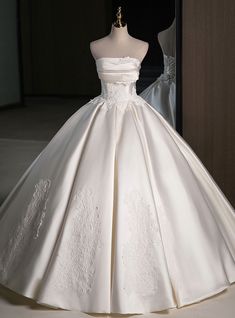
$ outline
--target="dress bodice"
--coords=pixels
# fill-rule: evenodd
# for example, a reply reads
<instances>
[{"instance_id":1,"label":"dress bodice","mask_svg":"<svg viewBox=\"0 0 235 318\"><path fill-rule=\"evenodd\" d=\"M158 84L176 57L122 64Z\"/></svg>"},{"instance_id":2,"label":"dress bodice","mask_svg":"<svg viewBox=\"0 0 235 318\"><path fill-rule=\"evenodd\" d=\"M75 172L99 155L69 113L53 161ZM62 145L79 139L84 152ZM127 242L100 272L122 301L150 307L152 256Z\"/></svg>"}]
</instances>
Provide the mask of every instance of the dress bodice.
<instances>
[{"instance_id":1,"label":"dress bodice","mask_svg":"<svg viewBox=\"0 0 235 318\"><path fill-rule=\"evenodd\" d=\"M163 77L168 80L175 80L176 67L175 64L175 57L171 56L170 56L163 54L164 62L164 70Z\"/></svg>"},{"instance_id":2,"label":"dress bodice","mask_svg":"<svg viewBox=\"0 0 235 318\"><path fill-rule=\"evenodd\" d=\"M105 99L111 101L123 101L131 99L137 97L136 90L136 82L139 77L139 71L141 62L138 59L129 57L115 58L108 57L104 57L96 60L97 72L99 77L101 81L101 96Z\"/></svg>"}]
</instances>

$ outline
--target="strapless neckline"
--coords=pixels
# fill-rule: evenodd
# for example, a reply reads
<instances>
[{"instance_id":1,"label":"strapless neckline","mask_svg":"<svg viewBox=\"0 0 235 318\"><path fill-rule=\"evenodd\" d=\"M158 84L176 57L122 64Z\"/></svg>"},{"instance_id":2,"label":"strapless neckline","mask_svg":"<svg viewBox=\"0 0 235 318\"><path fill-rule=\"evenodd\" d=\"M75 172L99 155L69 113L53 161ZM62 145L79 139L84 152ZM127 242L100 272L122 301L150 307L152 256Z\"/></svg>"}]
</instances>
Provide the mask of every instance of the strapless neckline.
<instances>
[{"instance_id":1,"label":"strapless neckline","mask_svg":"<svg viewBox=\"0 0 235 318\"><path fill-rule=\"evenodd\" d=\"M139 77L139 71L141 67L141 63L139 59L132 57L126 56L124 57L103 57L96 59L96 65L99 78L103 83L115 83L116 85L121 83L133 83L137 81ZM116 89L124 89L120 87ZM109 91L112 88L110 87Z\"/></svg>"},{"instance_id":2,"label":"strapless neckline","mask_svg":"<svg viewBox=\"0 0 235 318\"><path fill-rule=\"evenodd\" d=\"M127 56L123 56L125 57L102 57L95 59L96 62L102 60L108 59L109 60L126 60L124 59L129 60L134 60L138 62L140 65L141 63L141 62L138 58Z\"/></svg>"}]
</instances>

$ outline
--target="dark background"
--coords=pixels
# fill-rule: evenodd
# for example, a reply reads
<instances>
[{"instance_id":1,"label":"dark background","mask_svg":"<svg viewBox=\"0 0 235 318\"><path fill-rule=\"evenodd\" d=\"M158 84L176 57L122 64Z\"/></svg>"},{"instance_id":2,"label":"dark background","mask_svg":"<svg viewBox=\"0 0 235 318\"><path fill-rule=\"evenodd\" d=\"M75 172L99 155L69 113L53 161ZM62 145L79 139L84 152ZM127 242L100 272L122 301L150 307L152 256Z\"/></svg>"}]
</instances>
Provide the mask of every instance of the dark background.
<instances>
[{"instance_id":1,"label":"dark background","mask_svg":"<svg viewBox=\"0 0 235 318\"><path fill-rule=\"evenodd\" d=\"M162 54L160 46L158 42L157 36L158 32L168 28L171 24L174 18L175 14L175 1L169 0L154 1L148 0L143 2L133 1L124 1L112 0L112 16L114 21L117 7L121 5L125 14L125 20L128 25L128 29L130 34L135 37L148 42L149 44L149 49L145 59L142 64L142 66L146 65L161 66L163 65Z\"/></svg>"},{"instance_id":2,"label":"dark background","mask_svg":"<svg viewBox=\"0 0 235 318\"><path fill-rule=\"evenodd\" d=\"M18 46L18 28L16 15L17 11L17 1L13 0L1 0L0 3L0 108L7 105L11 105L19 102L21 99L20 70Z\"/></svg>"},{"instance_id":3,"label":"dark background","mask_svg":"<svg viewBox=\"0 0 235 318\"><path fill-rule=\"evenodd\" d=\"M95 0L90 1L64 0L20 0L21 47L22 55L24 96L93 96L100 93L100 84L96 73L95 64L90 52L89 42L107 35L111 29L111 25L115 18L115 14L118 6L122 6L130 35L148 42L150 46L146 57L143 61L140 80L137 87L140 91L152 82L161 72L163 67L162 54L157 39L158 32L168 27L174 18L175 0L165 0L153 1L147 0L142 3L137 1Z\"/></svg>"}]
</instances>

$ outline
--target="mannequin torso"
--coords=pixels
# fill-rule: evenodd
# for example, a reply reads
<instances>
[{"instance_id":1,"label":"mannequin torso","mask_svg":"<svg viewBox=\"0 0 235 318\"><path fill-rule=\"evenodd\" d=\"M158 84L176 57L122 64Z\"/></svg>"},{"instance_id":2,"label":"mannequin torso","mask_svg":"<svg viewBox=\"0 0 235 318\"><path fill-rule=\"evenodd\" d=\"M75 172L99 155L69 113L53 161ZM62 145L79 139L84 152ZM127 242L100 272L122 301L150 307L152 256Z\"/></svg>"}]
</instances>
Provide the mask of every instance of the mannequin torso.
<instances>
[{"instance_id":1,"label":"mannequin torso","mask_svg":"<svg viewBox=\"0 0 235 318\"><path fill-rule=\"evenodd\" d=\"M158 40L162 50L165 55L175 57L176 38L176 27L175 18L174 20L170 27L167 29L161 32L159 32L158 36Z\"/></svg>"},{"instance_id":2,"label":"mannequin torso","mask_svg":"<svg viewBox=\"0 0 235 318\"><path fill-rule=\"evenodd\" d=\"M97 40L90 43L90 49L93 56L96 59L104 57L112 57L116 58L125 57L131 57L136 58L142 62L148 50L148 43L130 36L127 29L127 25L119 28L112 25L111 31L109 35L103 38Z\"/></svg>"}]
</instances>

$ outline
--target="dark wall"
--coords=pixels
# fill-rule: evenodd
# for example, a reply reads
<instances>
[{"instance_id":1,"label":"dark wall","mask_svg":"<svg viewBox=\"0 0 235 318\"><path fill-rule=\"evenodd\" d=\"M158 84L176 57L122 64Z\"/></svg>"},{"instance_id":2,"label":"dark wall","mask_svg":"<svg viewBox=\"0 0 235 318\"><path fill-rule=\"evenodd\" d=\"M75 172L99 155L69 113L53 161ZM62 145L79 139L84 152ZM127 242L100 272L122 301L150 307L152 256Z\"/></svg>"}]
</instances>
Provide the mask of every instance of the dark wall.
<instances>
[{"instance_id":1,"label":"dark wall","mask_svg":"<svg viewBox=\"0 0 235 318\"><path fill-rule=\"evenodd\" d=\"M129 1L121 0L112 0L112 15L115 20L115 16L118 6L122 7L125 19L128 25L128 30L131 35L135 37L143 40L149 42L149 49L147 54L141 66L149 65L154 66L163 66L162 53L157 37L157 34L170 26L175 16L175 0L147 0L143 1L127 0Z\"/></svg>"},{"instance_id":2,"label":"dark wall","mask_svg":"<svg viewBox=\"0 0 235 318\"><path fill-rule=\"evenodd\" d=\"M18 39L18 31L17 8L17 0L2 0L0 3L0 71L0 107L6 105L20 103L21 99L21 90L20 67L19 62Z\"/></svg>"},{"instance_id":3,"label":"dark wall","mask_svg":"<svg viewBox=\"0 0 235 318\"><path fill-rule=\"evenodd\" d=\"M183 135L186 140L193 148L221 188L231 202L235 205L235 188L234 184L235 174L235 149L234 145L235 135L235 127L234 123L235 113L235 92L234 88L235 76L235 45L234 41L235 35L235 4L234 0L228 0L224 1L216 0L183 0L183 19L182 23L183 29L183 66L183 81L182 85L183 91Z\"/></svg>"},{"instance_id":4,"label":"dark wall","mask_svg":"<svg viewBox=\"0 0 235 318\"><path fill-rule=\"evenodd\" d=\"M174 16L174 0L150 1L146 0L142 6L138 1L94 0L81 1L75 0L68 1L64 0L59 1L53 0L21 0L21 8L22 42L24 74L24 86L26 95L97 95L100 90L100 84L96 73L95 64L90 53L89 44L91 41L102 37L108 34L111 29L111 25L114 20L117 6L121 4L127 20L129 32L132 36L142 39L150 43L150 49L142 65L162 65L162 54L157 41L157 33L170 25Z\"/></svg>"},{"instance_id":5,"label":"dark wall","mask_svg":"<svg viewBox=\"0 0 235 318\"><path fill-rule=\"evenodd\" d=\"M107 24L110 19L108 16L109 8L109 3L105 0L93 1L89 0L83 1L72 0L68 1L42 0L21 0L21 7L22 39L25 95L91 95L96 94L99 90L99 84L96 73L94 62L89 49L89 43L93 40L103 36L107 33Z\"/></svg>"}]
</instances>

